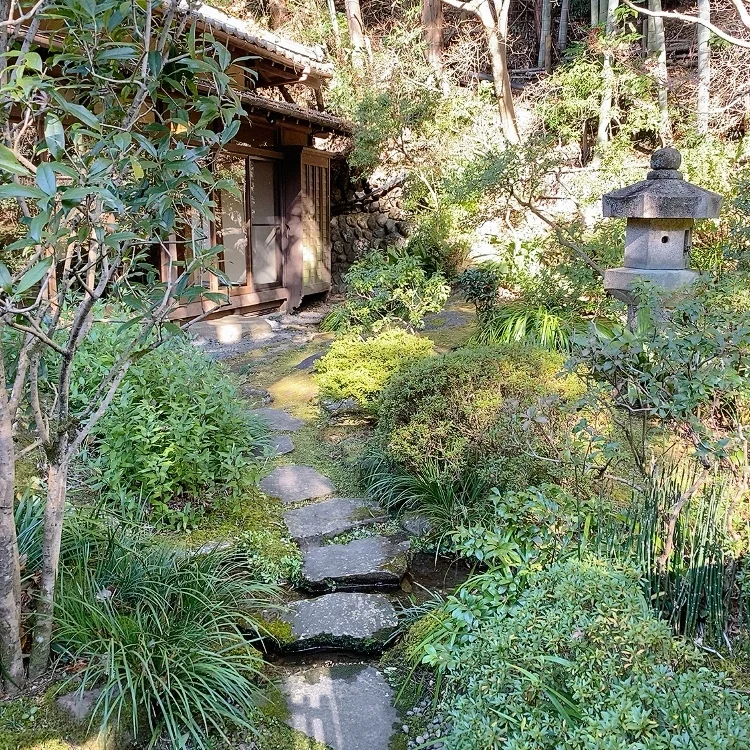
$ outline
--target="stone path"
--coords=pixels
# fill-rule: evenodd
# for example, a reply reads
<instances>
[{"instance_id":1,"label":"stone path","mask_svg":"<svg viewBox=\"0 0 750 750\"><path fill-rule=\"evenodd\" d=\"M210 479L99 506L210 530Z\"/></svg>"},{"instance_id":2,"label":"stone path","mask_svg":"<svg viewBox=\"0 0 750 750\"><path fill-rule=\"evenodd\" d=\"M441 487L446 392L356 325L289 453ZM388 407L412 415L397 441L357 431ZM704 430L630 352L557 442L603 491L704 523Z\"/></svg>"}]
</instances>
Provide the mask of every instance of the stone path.
<instances>
[{"instance_id":1,"label":"stone path","mask_svg":"<svg viewBox=\"0 0 750 750\"><path fill-rule=\"evenodd\" d=\"M289 723L295 729L338 750L388 750L393 725L398 718L392 704L393 692L381 673L373 667L366 665L339 664L312 668L289 676L284 680L283 687L290 713Z\"/></svg>"},{"instance_id":2,"label":"stone path","mask_svg":"<svg viewBox=\"0 0 750 750\"><path fill-rule=\"evenodd\" d=\"M337 750L388 750L397 717L393 691L381 672L370 663L330 663L342 650L363 659L381 653L398 624L396 611L386 592L397 590L408 569L409 542L403 537L368 536L340 544L326 543L335 537L388 519L384 510L363 499L334 497L335 485L312 467L299 465L279 466L260 482L260 489L290 507L283 516L290 535L303 550L303 569L299 586L309 597L293 602L283 617L291 627L291 640L282 647L289 653L319 651L326 664L293 668L285 677L282 685L289 712L289 725ZM266 419L275 431L282 433L302 428L303 423L280 409L259 409L255 412ZM287 435L276 435L275 446L294 448Z\"/></svg>"}]
</instances>

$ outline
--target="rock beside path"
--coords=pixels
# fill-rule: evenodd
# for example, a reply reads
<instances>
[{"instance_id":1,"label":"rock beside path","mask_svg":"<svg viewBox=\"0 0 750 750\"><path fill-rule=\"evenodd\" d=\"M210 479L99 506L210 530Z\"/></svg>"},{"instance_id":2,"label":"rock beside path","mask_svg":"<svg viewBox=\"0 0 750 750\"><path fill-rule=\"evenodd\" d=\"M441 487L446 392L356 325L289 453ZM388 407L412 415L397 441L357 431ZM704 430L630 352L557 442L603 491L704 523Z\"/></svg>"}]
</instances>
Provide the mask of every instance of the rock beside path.
<instances>
[{"instance_id":1,"label":"rock beside path","mask_svg":"<svg viewBox=\"0 0 750 750\"><path fill-rule=\"evenodd\" d=\"M393 691L380 671L369 665L353 664L340 664L305 669L285 677L282 687L289 711L288 724L293 728L337 750L388 750L393 726L398 716L393 706Z\"/></svg>"},{"instance_id":2,"label":"rock beside path","mask_svg":"<svg viewBox=\"0 0 750 750\"><path fill-rule=\"evenodd\" d=\"M291 537L300 544L308 544L314 540L325 540L354 529L387 520L387 514L380 508L363 499L341 498L331 498L321 502L288 511L283 516Z\"/></svg>"},{"instance_id":3,"label":"rock beside path","mask_svg":"<svg viewBox=\"0 0 750 750\"><path fill-rule=\"evenodd\" d=\"M378 653L382 651L385 643L398 625L398 620L393 606L386 596L378 594L336 592L311 599L298 601L291 605L289 614L283 618L291 624L293 641L285 646L288 650L304 650L318 648L330 648L354 651L360 653Z\"/></svg>"},{"instance_id":4,"label":"rock beside path","mask_svg":"<svg viewBox=\"0 0 750 750\"><path fill-rule=\"evenodd\" d=\"M315 592L324 591L398 587L407 570L408 564L407 554L409 550L409 542L402 542L380 536L356 540L344 545L335 544L312 548L304 554L304 559L301 584L303 588Z\"/></svg>"},{"instance_id":5,"label":"rock beside path","mask_svg":"<svg viewBox=\"0 0 750 750\"><path fill-rule=\"evenodd\" d=\"M284 504L289 504L330 495L334 493L335 489L331 481L311 467L295 465L277 467L259 483L259 487L266 494L280 499Z\"/></svg>"}]
</instances>

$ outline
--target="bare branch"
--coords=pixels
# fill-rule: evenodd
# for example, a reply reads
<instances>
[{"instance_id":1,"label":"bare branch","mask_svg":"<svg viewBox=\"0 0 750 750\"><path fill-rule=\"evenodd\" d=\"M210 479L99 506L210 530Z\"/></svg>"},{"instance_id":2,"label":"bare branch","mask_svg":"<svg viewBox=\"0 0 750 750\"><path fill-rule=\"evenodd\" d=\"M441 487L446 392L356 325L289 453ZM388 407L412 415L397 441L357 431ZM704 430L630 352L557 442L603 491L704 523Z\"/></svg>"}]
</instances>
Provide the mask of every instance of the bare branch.
<instances>
[{"instance_id":1,"label":"bare branch","mask_svg":"<svg viewBox=\"0 0 750 750\"><path fill-rule=\"evenodd\" d=\"M748 49L750 49L750 40L745 40L731 35L716 26L708 20L695 16L688 15L676 12L663 11L659 12L651 11L645 8L635 5L629 0L622 0L623 4L640 14L651 17L677 20L696 25L701 25L708 29L718 37L731 44ZM736 6L739 0L733 0Z\"/></svg>"}]
</instances>

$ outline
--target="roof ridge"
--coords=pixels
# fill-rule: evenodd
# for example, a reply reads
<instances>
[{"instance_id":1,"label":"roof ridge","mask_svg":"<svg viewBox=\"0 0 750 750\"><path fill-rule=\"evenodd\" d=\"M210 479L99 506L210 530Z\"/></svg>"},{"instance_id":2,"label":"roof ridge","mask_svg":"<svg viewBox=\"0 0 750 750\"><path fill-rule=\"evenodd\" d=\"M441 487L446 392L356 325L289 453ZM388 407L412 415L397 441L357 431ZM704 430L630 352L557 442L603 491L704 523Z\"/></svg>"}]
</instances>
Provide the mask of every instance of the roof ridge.
<instances>
[{"instance_id":1,"label":"roof ridge","mask_svg":"<svg viewBox=\"0 0 750 750\"><path fill-rule=\"evenodd\" d=\"M321 75L330 76L333 72L333 66L325 61L325 50L321 45L310 46L299 43L268 30L246 20L230 15L219 9L205 3L196 5L183 0L181 4L188 12L207 25L217 27L227 34L259 48L280 56L299 66L308 67Z\"/></svg>"}]
</instances>

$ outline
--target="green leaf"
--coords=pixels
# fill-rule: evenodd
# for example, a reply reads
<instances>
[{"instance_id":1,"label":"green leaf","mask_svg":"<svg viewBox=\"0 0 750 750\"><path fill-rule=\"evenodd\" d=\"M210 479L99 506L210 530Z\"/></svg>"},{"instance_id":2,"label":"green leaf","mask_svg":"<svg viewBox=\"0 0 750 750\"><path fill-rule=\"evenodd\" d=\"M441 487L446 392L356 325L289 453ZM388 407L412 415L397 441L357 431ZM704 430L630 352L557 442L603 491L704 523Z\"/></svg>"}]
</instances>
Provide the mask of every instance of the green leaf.
<instances>
[{"instance_id":1,"label":"green leaf","mask_svg":"<svg viewBox=\"0 0 750 750\"><path fill-rule=\"evenodd\" d=\"M24 274L14 292L14 294L21 294L28 290L41 280L45 275L51 266L53 261L53 257L48 257L33 266Z\"/></svg>"},{"instance_id":2,"label":"green leaf","mask_svg":"<svg viewBox=\"0 0 750 750\"><path fill-rule=\"evenodd\" d=\"M37 169L36 182L39 187L46 195L51 196L55 194L57 189L55 173L48 163L41 163Z\"/></svg>"},{"instance_id":3,"label":"green leaf","mask_svg":"<svg viewBox=\"0 0 750 750\"><path fill-rule=\"evenodd\" d=\"M51 155L56 158L63 152L65 145L65 135L62 123L56 114L50 113L46 118L44 134L47 146Z\"/></svg>"},{"instance_id":4,"label":"green leaf","mask_svg":"<svg viewBox=\"0 0 750 750\"><path fill-rule=\"evenodd\" d=\"M28 68L41 72L43 63L40 55L36 52L29 52L24 55L22 62Z\"/></svg>"},{"instance_id":5,"label":"green leaf","mask_svg":"<svg viewBox=\"0 0 750 750\"><path fill-rule=\"evenodd\" d=\"M37 187L21 185L10 183L12 184L0 185L0 199L16 198L20 198L38 200L44 200L48 197L46 193Z\"/></svg>"},{"instance_id":6,"label":"green leaf","mask_svg":"<svg viewBox=\"0 0 750 750\"><path fill-rule=\"evenodd\" d=\"M30 171L19 162L13 151L5 146L0 144L0 170L10 174L27 176L30 175Z\"/></svg>"},{"instance_id":7,"label":"green leaf","mask_svg":"<svg viewBox=\"0 0 750 750\"><path fill-rule=\"evenodd\" d=\"M0 286L4 291L9 292L11 288L12 284L12 278L5 264L0 261Z\"/></svg>"},{"instance_id":8,"label":"green leaf","mask_svg":"<svg viewBox=\"0 0 750 750\"><path fill-rule=\"evenodd\" d=\"M95 129L99 130L101 126L100 120L89 110L84 106L78 104L66 103L65 108L68 112L85 124Z\"/></svg>"}]
</instances>

